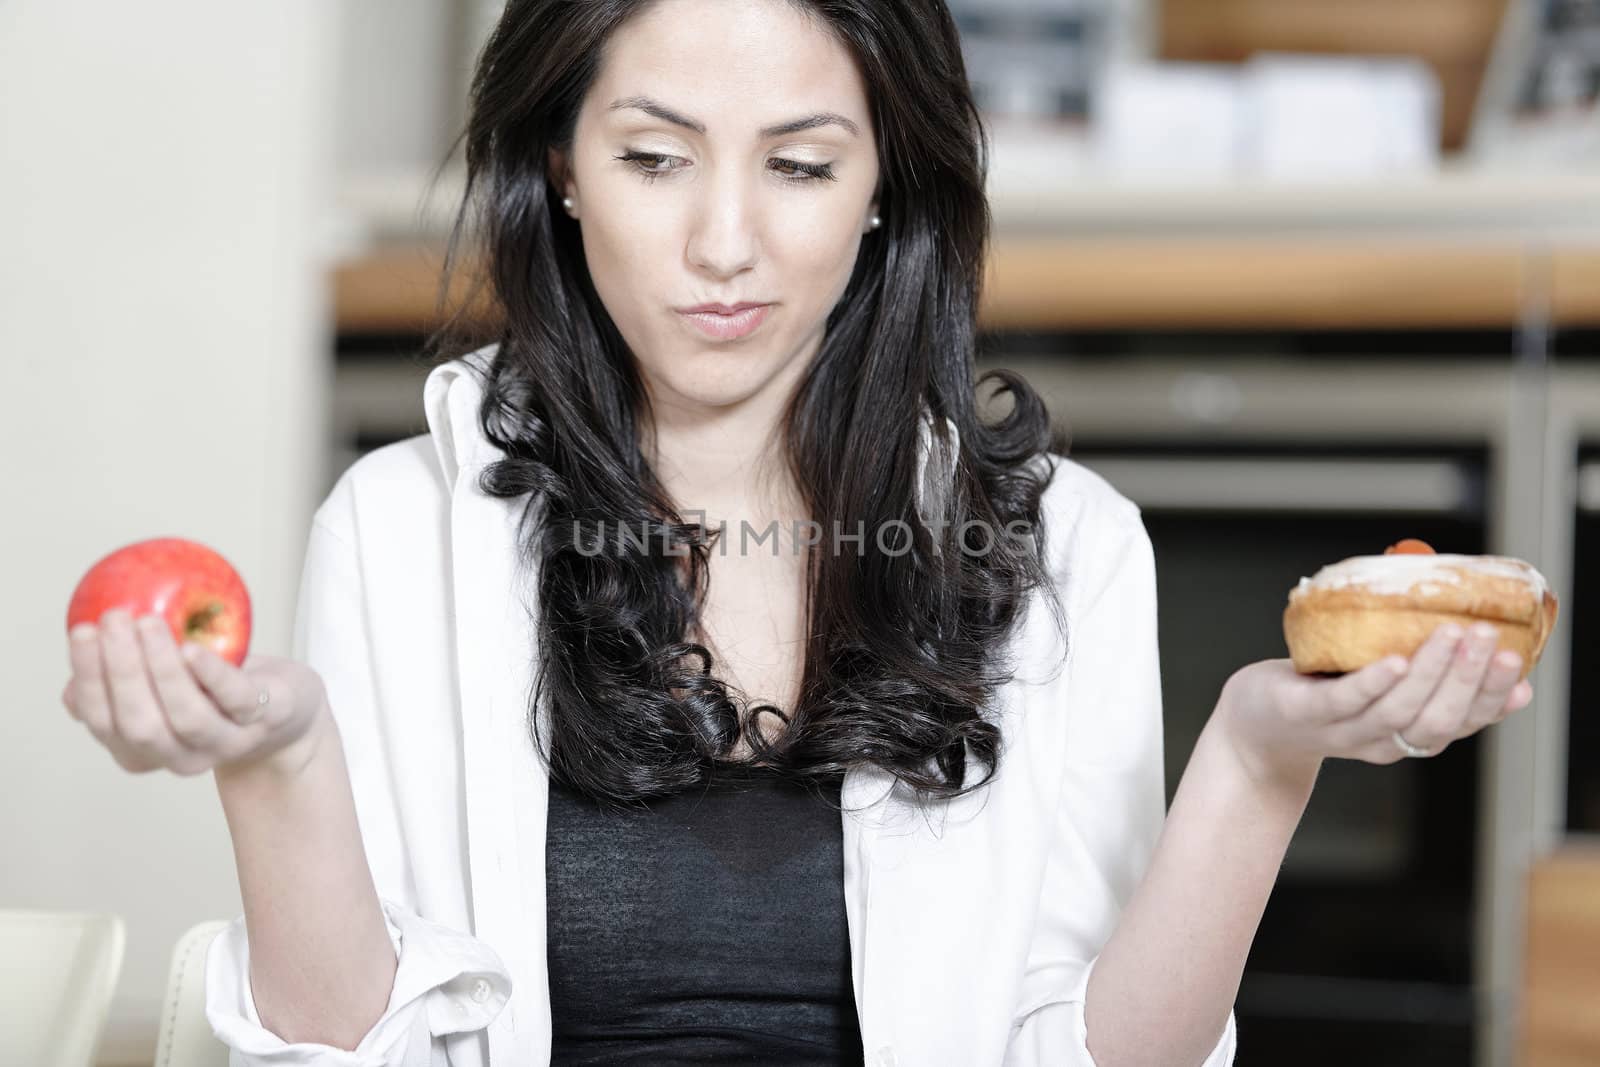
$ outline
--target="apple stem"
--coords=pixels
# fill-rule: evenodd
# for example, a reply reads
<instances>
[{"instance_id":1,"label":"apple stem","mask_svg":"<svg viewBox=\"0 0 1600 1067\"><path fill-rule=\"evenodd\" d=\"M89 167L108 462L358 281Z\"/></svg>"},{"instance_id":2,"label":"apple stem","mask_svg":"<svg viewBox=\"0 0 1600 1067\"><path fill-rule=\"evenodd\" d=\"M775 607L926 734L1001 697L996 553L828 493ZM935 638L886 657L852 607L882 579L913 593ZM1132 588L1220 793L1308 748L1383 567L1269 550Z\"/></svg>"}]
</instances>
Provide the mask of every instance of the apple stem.
<instances>
[{"instance_id":1,"label":"apple stem","mask_svg":"<svg viewBox=\"0 0 1600 1067\"><path fill-rule=\"evenodd\" d=\"M219 602L213 601L199 610L190 614L185 624L186 635L191 638L198 638L208 636L210 632L210 624L225 610Z\"/></svg>"}]
</instances>

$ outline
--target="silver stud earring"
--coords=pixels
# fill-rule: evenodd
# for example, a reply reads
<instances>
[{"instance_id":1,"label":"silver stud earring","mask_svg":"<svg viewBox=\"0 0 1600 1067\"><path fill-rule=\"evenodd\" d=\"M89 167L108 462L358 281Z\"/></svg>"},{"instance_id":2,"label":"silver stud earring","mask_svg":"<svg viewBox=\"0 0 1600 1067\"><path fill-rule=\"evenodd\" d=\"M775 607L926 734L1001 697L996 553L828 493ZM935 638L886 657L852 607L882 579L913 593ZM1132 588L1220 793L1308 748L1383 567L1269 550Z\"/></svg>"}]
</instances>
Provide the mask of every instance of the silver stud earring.
<instances>
[{"instance_id":1,"label":"silver stud earring","mask_svg":"<svg viewBox=\"0 0 1600 1067\"><path fill-rule=\"evenodd\" d=\"M563 197L562 202L563 206L570 212L573 207L573 201L571 197Z\"/></svg>"},{"instance_id":2,"label":"silver stud earring","mask_svg":"<svg viewBox=\"0 0 1600 1067\"><path fill-rule=\"evenodd\" d=\"M876 214L870 218L869 229L877 229L881 224L881 218Z\"/></svg>"}]
</instances>

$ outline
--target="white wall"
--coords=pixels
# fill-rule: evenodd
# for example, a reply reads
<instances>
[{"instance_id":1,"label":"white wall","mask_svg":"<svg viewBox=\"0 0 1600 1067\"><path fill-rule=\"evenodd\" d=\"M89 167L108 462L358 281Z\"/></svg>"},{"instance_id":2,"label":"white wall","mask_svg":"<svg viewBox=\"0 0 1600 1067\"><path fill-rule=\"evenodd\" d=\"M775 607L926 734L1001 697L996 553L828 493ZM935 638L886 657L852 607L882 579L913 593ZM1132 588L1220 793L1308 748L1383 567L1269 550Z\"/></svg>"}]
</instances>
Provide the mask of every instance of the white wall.
<instances>
[{"instance_id":1,"label":"white wall","mask_svg":"<svg viewBox=\"0 0 1600 1067\"><path fill-rule=\"evenodd\" d=\"M130 775L63 708L58 699L68 674L64 617L69 594L85 567L109 549L143 537L175 533L207 542L232 559L253 589L258 650L285 653L307 522L324 484L329 373L326 275L318 251L320 219L331 184L330 120L337 6L313 0L238 5L199 0L151 0L141 3L10 0L0 4L0 367L6 412L0 423L8 521L0 525L0 646L7 689L0 773L6 814L0 823L0 906L117 912L128 922L127 951L107 1049L151 1049L172 942L188 924L240 911L230 843L210 776Z\"/></svg>"},{"instance_id":2,"label":"white wall","mask_svg":"<svg viewBox=\"0 0 1600 1067\"><path fill-rule=\"evenodd\" d=\"M337 95L339 137L334 156L341 173L421 171L436 166L464 114L460 99L467 80L460 57L463 19L459 13L460 0L345 0L336 7L342 14Z\"/></svg>"}]
</instances>

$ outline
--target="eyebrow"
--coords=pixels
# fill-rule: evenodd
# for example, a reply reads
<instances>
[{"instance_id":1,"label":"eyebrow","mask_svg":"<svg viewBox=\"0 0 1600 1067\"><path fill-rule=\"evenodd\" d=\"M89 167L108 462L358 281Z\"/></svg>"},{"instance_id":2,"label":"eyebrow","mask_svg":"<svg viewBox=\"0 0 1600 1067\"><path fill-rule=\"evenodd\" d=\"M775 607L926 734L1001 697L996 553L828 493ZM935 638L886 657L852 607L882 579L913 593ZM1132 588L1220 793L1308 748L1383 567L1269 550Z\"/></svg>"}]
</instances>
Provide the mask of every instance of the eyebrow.
<instances>
[{"instance_id":1,"label":"eyebrow","mask_svg":"<svg viewBox=\"0 0 1600 1067\"><path fill-rule=\"evenodd\" d=\"M831 112L821 112L765 127L759 132L763 140L830 125L836 125L845 129L853 136L858 136L860 131L856 123L841 115ZM608 111L631 109L641 110L659 119L691 130L704 136L707 127L697 120L683 115L648 97L634 96L617 99L609 106Z\"/></svg>"}]
</instances>

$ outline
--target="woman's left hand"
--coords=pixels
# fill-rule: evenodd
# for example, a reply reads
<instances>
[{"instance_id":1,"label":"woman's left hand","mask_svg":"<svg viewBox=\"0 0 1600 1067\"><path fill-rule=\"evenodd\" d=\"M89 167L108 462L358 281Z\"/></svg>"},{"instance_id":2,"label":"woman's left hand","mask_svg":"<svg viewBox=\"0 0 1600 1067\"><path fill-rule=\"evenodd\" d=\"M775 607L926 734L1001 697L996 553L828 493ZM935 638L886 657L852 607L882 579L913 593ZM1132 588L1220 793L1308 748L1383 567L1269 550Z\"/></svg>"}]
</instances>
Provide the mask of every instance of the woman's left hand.
<instances>
[{"instance_id":1,"label":"woman's left hand","mask_svg":"<svg viewBox=\"0 0 1600 1067\"><path fill-rule=\"evenodd\" d=\"M1289 658L1260 661L1237 670L1225 684L1216 711L1217 724L1252 777L1259 782L1310 783L1325 757L1339 757L1386 765L1407 757L1391 736L1396 730L1413 746L1435 756L1450 743L1500 721L1531 702L1533 690L1528 680L1518 681L1522 657L1508 649L1493 655L1499 635L1492 625L1479 622L1458 639L1450 633L1453 624L1440 625L1411 659L1393 655L1341 676L1298 674Z\"/></svg>"}]
</instances>

